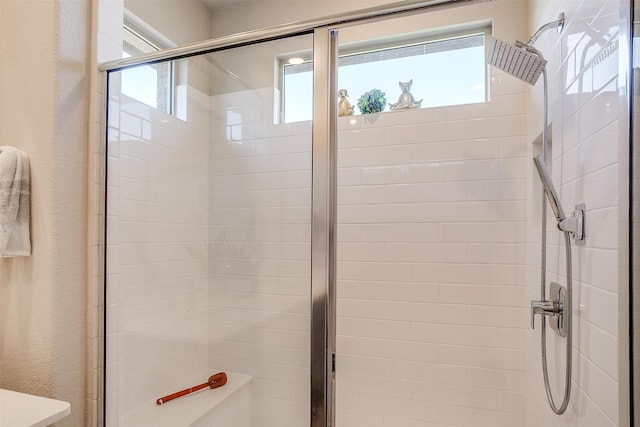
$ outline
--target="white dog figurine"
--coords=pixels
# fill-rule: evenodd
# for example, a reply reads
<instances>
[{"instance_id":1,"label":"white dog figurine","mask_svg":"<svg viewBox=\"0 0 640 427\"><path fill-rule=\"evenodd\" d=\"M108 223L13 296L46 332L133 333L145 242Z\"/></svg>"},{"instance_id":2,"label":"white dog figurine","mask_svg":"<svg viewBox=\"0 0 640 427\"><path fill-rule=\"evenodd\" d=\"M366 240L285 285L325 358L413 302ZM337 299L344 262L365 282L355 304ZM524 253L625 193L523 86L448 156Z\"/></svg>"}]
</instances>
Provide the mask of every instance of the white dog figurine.
<instances>
[{"instance_id":1,"label":"white dog figurine","mask_svg":"<svg viewBox=\"0 0 640 427\"><path fill-rule=\"evenodd\" d=\"M416 108L420 108L422 100L416 101L413 96L410 92L413 81L412 79L407 82L399 82L399 85L402 91L397 103L389 103L391 110L408 109Z\"/></svg>"},{"instance_id":2,"label":"white dog figurine","mask_svg":"<svg viewBox=\"0 0 640 427\"><path fill-rule=\"evenodd\" d=\"M346 89L340 89L338 95L339 99L338 106L338 114L340 117L345 116L349 116L353 115L354 110L347 98L348 97L348 93Z\"/></svg>"}]
</instances>

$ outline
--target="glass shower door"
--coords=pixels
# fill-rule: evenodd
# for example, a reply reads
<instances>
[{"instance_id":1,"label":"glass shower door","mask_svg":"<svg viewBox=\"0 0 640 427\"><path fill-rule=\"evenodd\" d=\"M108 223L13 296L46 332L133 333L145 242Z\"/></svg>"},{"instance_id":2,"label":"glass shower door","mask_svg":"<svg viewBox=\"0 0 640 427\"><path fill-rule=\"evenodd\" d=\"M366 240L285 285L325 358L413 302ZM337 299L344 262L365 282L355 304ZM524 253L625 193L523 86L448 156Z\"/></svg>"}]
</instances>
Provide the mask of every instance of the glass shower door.
<instances>
[{"instance_id":1,"label":"glass shower door","mask_svg":"<svg viewBox=\"0 0 640 427\"><path fill-rule=\"evenodd\" d=\"M109 82L107 265L106 420L108 426L142 426L297 427L309 424L309 382L311 239L311 121L285 121L282 92L283 68L289 57L311 53L312 36L300 36L110 73ZM210 375L225 371L228 381L224 386L200 391L157 405L156 399L209 380ZM310 74L288 82L310 91L305 102L312 103ZM168 110L157 106L158 92L172 103Z\"/></svg>"}]
</instances>

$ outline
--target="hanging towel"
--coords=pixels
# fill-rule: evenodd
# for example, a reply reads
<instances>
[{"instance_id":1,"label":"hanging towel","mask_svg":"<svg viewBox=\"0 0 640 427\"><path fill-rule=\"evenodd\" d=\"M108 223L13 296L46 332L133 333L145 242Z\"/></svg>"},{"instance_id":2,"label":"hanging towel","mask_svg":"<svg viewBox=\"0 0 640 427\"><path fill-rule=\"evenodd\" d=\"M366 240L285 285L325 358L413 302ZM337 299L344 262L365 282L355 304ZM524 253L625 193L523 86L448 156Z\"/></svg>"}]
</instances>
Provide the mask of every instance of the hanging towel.
<instances>
[{"instance_id":1,"label":"hanging towel","mask_svg":"<svg viewBox=\"0 0 640 427\"><path fill-rule=\"evenodd\" d=\"M12 147L0 146L0 257L29 256L31 252L30 235L30 190L29 186L30 176L29 158L26 154Z\"/></svg>"}]
</instances>

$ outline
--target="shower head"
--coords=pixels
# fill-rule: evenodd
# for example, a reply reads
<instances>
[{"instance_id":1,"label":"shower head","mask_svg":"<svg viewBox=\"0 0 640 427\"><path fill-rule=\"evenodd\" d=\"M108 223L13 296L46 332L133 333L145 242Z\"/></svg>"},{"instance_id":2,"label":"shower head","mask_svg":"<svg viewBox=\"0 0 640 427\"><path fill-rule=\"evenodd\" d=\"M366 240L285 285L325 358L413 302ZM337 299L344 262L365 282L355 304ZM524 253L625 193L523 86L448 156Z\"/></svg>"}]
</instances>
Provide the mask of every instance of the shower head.
<instances>
[{"instance_id":1,"label":"shower head","mask_svg":"<svg viewBox=\"0 0 640 427\"><path fill-rule=\"evenodd\" d=\"M559 32L563 29L565 21L565 16L562 12L556 21L549 22L538 29L526 43L517 40L514 44L492 37L491 40L487 57L487 62L491 65L508 73L515 77L534 86L540 75L544 70L547 62L539 51L532 46L541 35L550 29L556 28Z\"/></svg>"},{"instance_id":2,"label":"shower head","mask_svg":"<svg viewBox=\"0 0 640 427\"><path fill-rule=\"evenodd\" d=\"M487 62L497 68L508 73L515 77L532 85L535 85L547 62L539 53L521 42L514 44L492 37L491 40L487 57Z\"/></svg>"},{"instance_id":3,"label":"shower head","mask_svg":"<svg viewBox=\"0 0 640 427\"><path fill-rule=\"evenodd\" d=\"M543 187L555 216L558 223L559 223L566 219L565 214L560 204L558 196L553 185L552 180L544 161L541 155L539 155L534 158L534 162L542 183Z\"/></svg>"}]
</instances>

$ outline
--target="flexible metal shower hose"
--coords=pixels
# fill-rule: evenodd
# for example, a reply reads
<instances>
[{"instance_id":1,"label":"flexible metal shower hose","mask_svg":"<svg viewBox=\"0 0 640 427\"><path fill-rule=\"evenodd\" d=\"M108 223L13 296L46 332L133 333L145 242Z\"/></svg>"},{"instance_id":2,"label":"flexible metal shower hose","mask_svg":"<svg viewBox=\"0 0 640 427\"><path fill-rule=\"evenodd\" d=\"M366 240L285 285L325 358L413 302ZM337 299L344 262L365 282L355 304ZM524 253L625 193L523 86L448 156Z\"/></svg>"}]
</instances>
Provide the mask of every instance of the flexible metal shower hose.
<instances>
[{"instance_id":1,"label":"flexible metal shower hose","mask_svg":"<svg viewBox=\"0 0 640 427\"><path fill-rule=\"evenodd\" d=\"M566 301L563 314L567 323L566 346L566 362L565 381L564 396L560 407L557 407L554 401L549 381L546 350L546 323L545 316L542 316L541 341L541 347L542 367L546 393L549 404L554 413L560 415L564 413L569 403L571 391L572 371L572 272L571 243L569 232L564 231L564 238L566 265Z\"/></svg>"},{"instance_id":2,"label":"flexible metal shower hose","mask_svg":"<svg viewBox=\"0 0 640 427\"><path fill-rule=\"evenodd\" d=\"M563 415L569 403L571 392L572 370L572 292L573 285L572 274L571 242L569 233L564 231L566 268L566 302L563 314L567 323L566 346L566 363L564 397L559 408L555 403L549 382L546 341L546 316L541 316L541 349L542 367L546 393L549 404L553 412L558 415ZM546 237L547 215L546 197L543 189L542 197L541 240L541 300L546 300ZM548 110L547 75L545 66L543 70L543 102L542 156L544 160L546 153L546 136L548 117Z\"/></svg>"}]
</instances>

